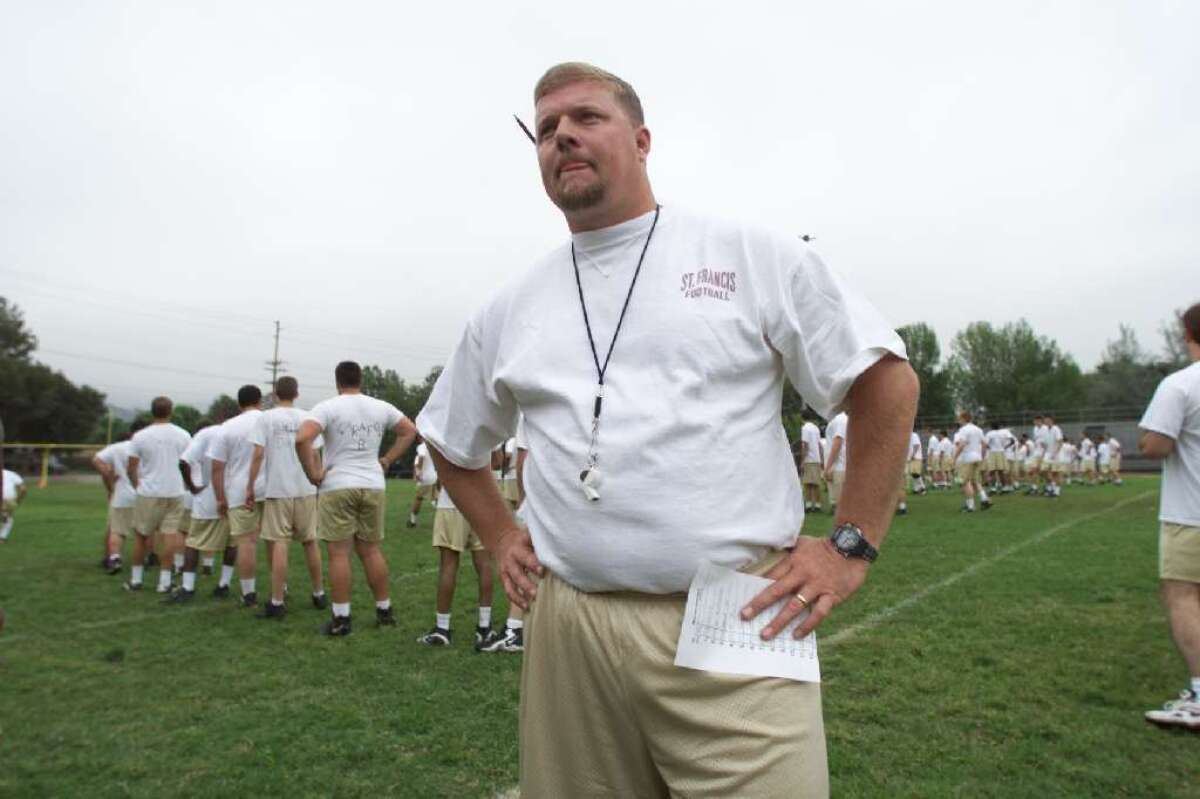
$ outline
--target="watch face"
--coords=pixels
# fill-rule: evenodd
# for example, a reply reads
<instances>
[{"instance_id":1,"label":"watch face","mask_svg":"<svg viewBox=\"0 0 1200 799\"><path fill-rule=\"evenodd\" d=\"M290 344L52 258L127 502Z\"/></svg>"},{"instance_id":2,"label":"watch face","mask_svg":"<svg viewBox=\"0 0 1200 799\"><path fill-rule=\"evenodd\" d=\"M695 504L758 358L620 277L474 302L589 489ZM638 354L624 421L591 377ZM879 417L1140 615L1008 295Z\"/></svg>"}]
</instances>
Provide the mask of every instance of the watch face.
<instances>
[{"instance_id":1,"label":"watch face","mask_svg":"<svg viewBox=\"0 0 1200 799\"><path fill-rule=\"evenodd\" d=\"M854 548L857 543L858 536L850 529L841 529L837 531L835 544L839 549L846 550Z\"/></svg>"}]
</instances>

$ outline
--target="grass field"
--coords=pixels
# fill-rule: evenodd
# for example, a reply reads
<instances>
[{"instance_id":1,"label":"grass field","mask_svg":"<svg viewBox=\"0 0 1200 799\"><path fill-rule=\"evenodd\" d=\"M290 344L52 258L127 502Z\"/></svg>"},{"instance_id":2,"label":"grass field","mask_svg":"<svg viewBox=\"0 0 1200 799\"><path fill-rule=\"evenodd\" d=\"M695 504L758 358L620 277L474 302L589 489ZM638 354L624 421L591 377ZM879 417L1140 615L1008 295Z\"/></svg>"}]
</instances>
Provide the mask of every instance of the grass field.
<instances>
[{"instance_id":1,"label":"grass field","mask_svg":"<svg viewBox=\"0 0 1200 799\"><path fill-rule=\"evenodd\" d=\"M100 484L62 484L30 492L8 544L0 546L0 603L8 612L8 627L0 638L0 796L491 796L517 783L516 711L519 656L473 654L469 640L476 602L473 574L466 565L454 612L455 646L442 651L418 647L413 639L431 625L436 560L429 545L431 514L427 509L416 531L402 526L412 484L391 483L387 542L399 628L375 630L361 571L355 571L356 633L333 641L314 634L325 614L306 608L307 579L297 552L292 561L293 612L280 624L206 597L216 578L202 578L197 602L184 608L161 608L154 593L127 594L95 565L105 510ZM1121 487L1068 488L1060 500L1001 496L993 512L963 516L949 493L912 499L910 515L898 518L867 585L821 629L824 705L834 797L1200 797L1200 735L1159 730L1143 723L1142 712L1179 692L1186 679L1155 596L1157 478L1134 478ZM808 519L808 532L823 532L830 522L824 515Z\"/></svg>"}]
</instances>

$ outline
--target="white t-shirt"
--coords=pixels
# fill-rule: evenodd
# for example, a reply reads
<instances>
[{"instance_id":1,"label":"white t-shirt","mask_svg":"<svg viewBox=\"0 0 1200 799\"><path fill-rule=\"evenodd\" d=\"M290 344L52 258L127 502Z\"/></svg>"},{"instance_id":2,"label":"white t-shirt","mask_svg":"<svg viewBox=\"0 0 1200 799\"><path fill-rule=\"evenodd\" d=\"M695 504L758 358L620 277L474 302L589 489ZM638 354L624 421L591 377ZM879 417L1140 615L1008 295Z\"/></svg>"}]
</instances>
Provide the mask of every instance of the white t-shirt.
<instances>
[{"instance_id":1,"label":"white t-shirt","mask_svg":"<svg viewBox=\"0 0 1200 799\"><path fill-rule=\"evenodd\" d=\"M822 452L820 431L817 425L811 422L806 422L802 425L801 436L801 441L807 446L802 463L814 463L820 465L822 464L821 455Z\"/></svg>"},{"instance_id":2,"label":"white t-shirt","mask_svg":"<svg viewBox=\"0 0 1200 799\"><path fill-rule=\"evenodd\" d=\"M941 439L939 446L943 458L953 458L955 451L955 439L948 435Z\"/></svg>"},{"instance_id":3,"label":"white t-shirt","mask_svg":"<svg viewBox=\"0 0 1200 799\"><path fill-rule=\"evenodd\" d=\"M1076 452L1076 447L1072 444L1065 442L1060 445L1058 451L1057 462L1061 464L1071 464L1074 460Z\"/></svg>"},{"instance_id":4,"label":"white t-shirt","mask_svg":"<svg viewBox=\"0 0 1200 799\"><path fill-rule=\"evenodd\" d=\"M919 436L915 431L910 434L910 443L909 447L908 460L923 460L922 444Z\"/></svg>"},{"instance_id":5,"label":"white t-shirt","mask_svg":"<svg viewBox=\"0 0 1200 799\"><path fill-rule=\"evenodd\" d=\"M358 393L347 393L321 402L312 409L307 418L316 422L322 427L325 443L324 459L326 474L320 489L327 491L349 488L383 490L386 486L384 473L379 461L381 443L385 432L396 427L405 417L403 413L387 402Z\"/></svg>"},{"instance_id":6,"label":"white t-shirt","mask_svg":"<svg viewBox=\"0 0 1200 799\"><path fill-rule=\"evenodd\" d=\"M826 418L838 410L855 378L890 351L904 357L904 344L874 307L837 277L793 234L775 234L670 208L662 210L607 371L598 446L602 499L589 503L578 480L587 457L597 376L582 317L569 245L557 248L474 315L417 422L421 433L451 461L466 468L486 468L491 449L511 435L523 410L532 453L525 470L526 518L541 563L582 591L629 590L658 593L686 591L701 561L737 568L794 541L803 518L804 498L780 416L782 383L787 376L808 404ZM598 354L604 358L654 215L650 213L612 227L573 235L581 282Z\"/></svg>"},{"instance_id":7,"label":"white t-shirt","mask_svg":"<svg viewBox=\"0 0 1200 799\"><path fill-rule=\"evenodd\" d=\"M420 485L427 486L435 484L438 478L436 468L425 443L423 442L416 446L416 457L418 461L419 469L417 473L417 480Z\"/></svg>"},{"instance_id":8,"label":"white t-shirt","mask_svg":"<svg viewBox=\"0 0 1200 799\"><path fill-rule=\"evenodd\" d=\"M1078 450L1081 459L1088 461L1093 460L1096 455L1096 450L1094 442L1088 438L1083 438L1080 443Z\"/></svg>"},{"instance_id":9,"label":"white t-shirt","mask_svg":"<svg viewBox=\"0 0 1200 799\"><path fill-rule=\"evenodd\" d=\"M1058 425L1054 425L1046 428L1046 449L1048 457L1054 458L1062 444L1063 440L1063 433Z\"/></svg>"},{"instance_id":10,"label":"white t-shirt","mask_svg":"<svg viewBox=\"0 0 1200 799\"><path fill-rule=\"evenodd\" d=\"M450 496L445 487L441 487L438 494L436 505L436 509L453 510L457 510L456 506Z\"/></svg>"},{"instance_id":11,"label":"white t-shirt","mask_svg":"<svg viewBox=\"0 0 1200 799\"><path fill-rule=\"evenodd\" d=\"M191 437L185 430L171 423L153 423L139 431L131 438L127 457L137 457L139 461L137 472L138 481L137 494L144 497L157 498L182 497L186 491L179 469L179 460L191 441Z\"/></svg>"},{"instance_id":12,"label":"white t-shirt","mask_svg":"<svg viewBox=\"0 0 1200 799\"><path fill-rule=\"evenodd\" d=\"M224 486L226 502L230 508L242 505L246 498L250 469L254 448L249 437L263 414L261 410L249 409L219 425L219 432L212 437L207 454L214 461L225 463ZM261 501L265 496L266 483L264 470L260 470L254 485L255 499Z\"/></svg>"},{"instance_id":13,"label":"white t-shirt","mask_svg":"<svg viewBox=\"0 0 1200 799\"><path fill-rule=\"evenodd\" d=\"M926 451L930 454L931 457L940 455L940 441L936 434L932 434L928 439Z\"/></svg>"},{"instance_id":14,"label":"white t-shirt","mask_svg":"<svg viewBox=\"0 0 1200 799\"><path fill-rule=\"evenodd\" d=\"M515 436L509 438L504 445L504 449L507 462L507 467L503 479L506 481L516 481L517 477L516 471L517 463L517 447Z\"/></svg>"},{"instance_id":15,"label":"white t-shirt","mask_svg":"<svg viewBox=\"0 0 1200 799\"><path fill-rule=\"evenodd\" d=\"M122 441L107 446L98 452L96 457L113 469L117 478L110 501L110 506L114 508L127 508L135 506L137 493L128 479L127 467L130 445L130 441Z\"/></svg>"},{"instance_id":16,"label":"white t-shirt","mask_svg":"<svg viewBox=\"0 0 1200 799\"><path fill-rule=\"evenodd\" d=\"M292 498L312 496L316 494L316 488L306 477L297 454L295 444L300 425L307 416L306 412L294 407L277 407L261 413L247 437L251 446L263 446L264 458L259 477L265 476L265 489L263 494L255 494L260 498ZM317 450L324 445L319 435L312 445Z\"/></svg>"},{"instance_id":17,"label":"white t-shirt","mask_svg":"<svg viewBox=\"0 0 1200 799\"><path fill-rule=\"evenodd\" d=\"M3 502L10 502L15 501L18 487L23 485L24 481L18 473L6 469L2 471L3 491Z\"/></svg>"},{"instance_id":18,"label":"white t-shirt","mask_svg":"<svg viewBox=\"0 0 1200 799\"><path fill-rule=\"evenodd\" d=\"M1007 446L1011 437L1011 433L1007 430L1003 429L988 430L984 435L986 441L988 454L1003 453Z\"/></svg>"},{"instance_id":19,"label":"white t-shirt","mask_svg":"<svg viewBox=\"0 0 1200 799\"><path fill-rule=\"evenodd\" d=\"M1139 425L1142 429L1170 437L1176 442L1170 455L1164 460L1159 519L1164 522L1190 526L1200 526L1200 361L1167 376L1161 381Z\"/></svg>"},{"instance_id":20,"label":"white t-shirt","mask_svg":"<svg viewBox=\"0 0 1200 799\"><path fill-rule=\"evenodd\" d=\"M219 518L216 496L212 484L212 461L208 454L214 436L219 434L221 427L216 425L203 428L196 433L187 449L181 458L188 463L192 484L203 489L194 496L191 514L194 519L207 520Z\"/></svg>"},{"instance_id":21,"label":"white t-shirt","mask_svg":"<svg viewBox=\"0 0 1200 799\"><path fill-rule=\"evenodd\" d=\"M956 462L964 464L975 463L983 461L984 433L980 428L971 422L961 426L954 436L954 445L962 443L963 447Z\"/></svg>"},{"instance_id":22,"label":"white t-shirt","mask_svg":"<svg viewBox=\"0 0 1200 799\"><path fill-rule=\"evenodd\" d=\"M830 420L826 428L826 435L829 442L829 448L826 452L827 465L832 455L836 440L840 439L837 454L833 461L832 471L845 471L848 448L848 416L844 413L839 413Z\"/></svg>"},{"instance_id":23,"label":"white t-shirt","mask_svg":"<svg viewBox=\"0 0 1200 799\"><path fill-rule=\"evenodd\" d=\"M1010 461L1016 461L1020 460L1021 456L1018 451L1019 442L1017 438L1010 429L1004 427L1003 431L1007 436L1007 442L1005 446L1005 451L1006 459Z\"/></svg>"},{"instance_id":24,"label":"white t-shirt","mask_svg":"<svg viewBox=\"0 0 1200 799\"><path fill-rule=\"evenodd\" d=\"M1115 456L1119 456L1121 453L1121 442L1116 438L1114 437L1109 440L1111 455Z\"/></svg>"},{"instance_id":25,"label":"white t-shirt","mask_svg":"<svg viewBox=\"0 0 1200 799\"><path fill-rule=\"evenodd\" d=\"M1111 461L1111 447L1107 441L1102 441L1098 448L1098 461L1100 465L1109 465Z\"/></svg>"}]
</instances>

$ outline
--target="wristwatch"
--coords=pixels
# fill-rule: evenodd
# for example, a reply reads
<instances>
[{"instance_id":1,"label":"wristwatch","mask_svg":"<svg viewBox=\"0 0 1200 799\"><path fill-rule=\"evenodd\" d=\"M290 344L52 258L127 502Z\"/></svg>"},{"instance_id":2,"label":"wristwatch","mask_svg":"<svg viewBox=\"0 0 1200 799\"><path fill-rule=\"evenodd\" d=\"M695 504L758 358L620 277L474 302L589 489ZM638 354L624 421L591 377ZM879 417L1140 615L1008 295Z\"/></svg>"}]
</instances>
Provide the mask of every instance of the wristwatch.
<instances>
[{"instance_id":1,"label":"wristwatch","mask_svg":"<svg viewBox=\"0 0 1200 799\"><path fill-rule=\"evenodd\" d=\"M874 562L878 555L878 550L868 542L858 527L851 523L843 523L834 529L830 537L830 541L835 550L845 558L857 557L870 562Z\"/></svg>"}]
</instances>

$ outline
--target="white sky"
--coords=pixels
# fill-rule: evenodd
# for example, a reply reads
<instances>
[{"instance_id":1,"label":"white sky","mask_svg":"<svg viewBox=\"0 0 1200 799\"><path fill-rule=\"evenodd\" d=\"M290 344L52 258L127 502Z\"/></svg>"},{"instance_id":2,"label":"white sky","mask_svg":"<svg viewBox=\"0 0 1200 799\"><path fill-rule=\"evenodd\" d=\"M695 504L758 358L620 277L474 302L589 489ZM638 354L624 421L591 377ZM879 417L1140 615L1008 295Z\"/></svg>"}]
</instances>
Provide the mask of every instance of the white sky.
<instances>
[{"instance_id":1,"label":"white sky","mask_svg":"<svg viewBox=\"0 0 1200 799\"><path fill-rule=\"evenodd\" d=\"M627 78L640 92L654 140L649 169L659 199L812 235L823 258L862 287L895 324L929 321L948 352L950 337L971 320L1006 322L1024 316L1090 369L1121 321L1132 325L1146 348L1160 350L1159 324L1174 309L1200 300L1200 47L1200 4L1192 2L652 3L92 3L0 1L0 293L20 304L42 345L35 357L107 393L114 404L141 407L158 392L201 406L244 382L263 380L276 318L283 322L282 355L301 382L303 406L332 393L332 366L343 357L383 365L416 380L445 359L469 313L511 274L566 237L565 223L542 193L533 151L510 117L532 118L531 86L546 67L561 60L589 60Z\"/></svg>"}]
</instances>

